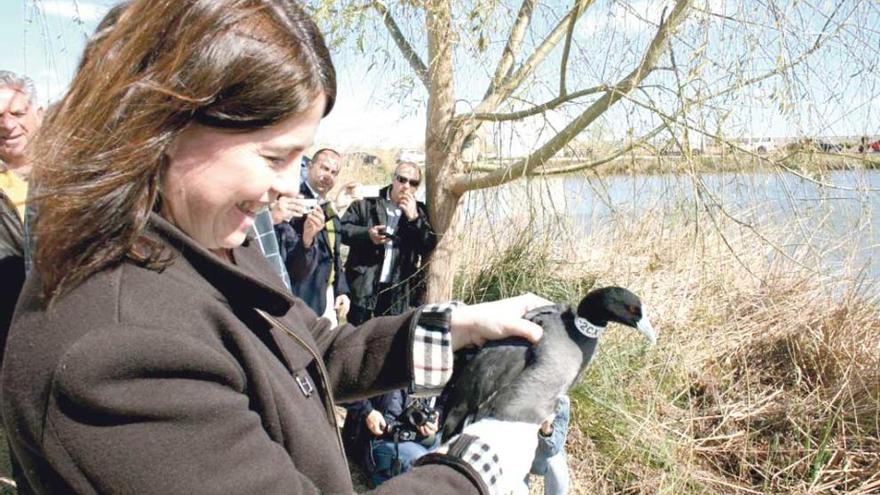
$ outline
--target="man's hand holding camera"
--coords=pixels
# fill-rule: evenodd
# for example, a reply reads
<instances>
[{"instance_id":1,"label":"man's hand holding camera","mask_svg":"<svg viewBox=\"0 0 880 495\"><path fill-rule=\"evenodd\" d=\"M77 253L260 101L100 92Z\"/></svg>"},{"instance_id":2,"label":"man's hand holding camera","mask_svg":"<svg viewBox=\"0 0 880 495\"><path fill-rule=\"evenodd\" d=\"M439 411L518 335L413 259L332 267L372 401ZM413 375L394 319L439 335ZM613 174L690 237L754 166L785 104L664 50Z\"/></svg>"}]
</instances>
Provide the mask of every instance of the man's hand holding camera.
<instances>
[{"instance_id":1,"label":"man's hand holding camera","mask_svg":"<svg viewBox=\"0 0 880 495\"><path fill-rule=\"evenodd\" d=\"M303 245L307 250L312 246L316 235L325 228L326 219L323 210L319 207L313 207L309 213L306 216L303 227Z\"/></svg>"},{"instance_id":2,"label":"man's hand holding camera","mask_svg":"<svg viewBox=\"0 0 880 495\"><path fill-rule=\"evenodd\" d=\"M390 435L402 441L414 441L432 438L438 429L439 415L435 409L419 401L412 401L405 409L396 420L390 425L386 427L386 436Z\"/></svg>"},{"instance_id":3,"label":"man's hand holding camera","mask_svg":"<svg viewBox=\"0 0 880 495\"><path fill-rule=\"evenodd\" d=\"M365 419L365 424L370 433L377 437L381 437L385 432L387 425L383 414L376 410L372 410Z\"/></svg>"},{"instance_id":4,"label":"man's hand holding camera","mask_svg":"<svg viewBox=\"0 0 880 495\"><path fill-rule=\"evenodd\" d=\"M435 421L425 423L424 425L418 427L417 432L423 437L428 437L434 434L438 431L438 420L433 420Z\"/></svg>"},{"instance_id":5,"label":"man's hand holding camera","mask_svg":"<svg viewBox=\"0 0 880 495\"><path fill-rule=\"evenodd\" d=\"M269 206L274 225L283 221L289 221L294 218L300 218L312 211L317 204L317 200L306 198L301 193L294 196L279 196L277 200Z\"/></svg>"},{"instance_id":6,"label":"man's hand holding camera","mask_svg":"<svg viewBox=\"0 0 880 495\"><path fill-rule=\"evenodd\" d=\"M295 196L281 196L271 205L270 210L272 218L274 224L305 216L303 228L303 246L308 249L312 247L315 237L325 226L326 218L322 208L318 207L318 203L316 199L304 198L302 194L298 194Z\"/></svg>"},{"instance_id":7,"label":"man's hand holding camera","mask_svg":"<svg viewBox=\"0 0 880 495\"><path fill-rule=\"evenodd\" d=\"M376 245L382 245L387 243L391 241L391 236L388 234L386 226L380 224L369 228L368 233L371 241Z\"/></svg>"}]
</instances>

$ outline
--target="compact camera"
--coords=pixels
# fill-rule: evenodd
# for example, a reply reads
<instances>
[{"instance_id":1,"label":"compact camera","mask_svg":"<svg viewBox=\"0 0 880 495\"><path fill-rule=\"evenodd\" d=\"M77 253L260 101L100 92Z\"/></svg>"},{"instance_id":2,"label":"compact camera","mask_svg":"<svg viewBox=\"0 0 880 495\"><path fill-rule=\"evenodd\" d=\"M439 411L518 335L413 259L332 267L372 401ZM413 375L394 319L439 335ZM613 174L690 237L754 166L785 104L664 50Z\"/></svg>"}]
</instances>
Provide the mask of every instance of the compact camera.
<instances>
[{"instance_id":1,"label":"compact camera","mask_svg":"<svg viewBox=\"0 0 880 495\"><path fill-rule=\"evenodd\" d=\"M317 199L310 198L306 198L301 200L304 207L304 215L306 215L319 206L319 203Z\"/></svg>"},{"instance_id":2,"label":"compact camera","mask_svg":"<svg viewBox=\"0 0 880 495\"><path fill-rule=\"evenodd\" d=\"M321 208L322 211L326 220L328 220L337 216L336 210L331 201L326 201L321 203L316 199L303 199L304 204L305 206L304 215L307 215L317 208Z\"/></svg>"}]
</instances>

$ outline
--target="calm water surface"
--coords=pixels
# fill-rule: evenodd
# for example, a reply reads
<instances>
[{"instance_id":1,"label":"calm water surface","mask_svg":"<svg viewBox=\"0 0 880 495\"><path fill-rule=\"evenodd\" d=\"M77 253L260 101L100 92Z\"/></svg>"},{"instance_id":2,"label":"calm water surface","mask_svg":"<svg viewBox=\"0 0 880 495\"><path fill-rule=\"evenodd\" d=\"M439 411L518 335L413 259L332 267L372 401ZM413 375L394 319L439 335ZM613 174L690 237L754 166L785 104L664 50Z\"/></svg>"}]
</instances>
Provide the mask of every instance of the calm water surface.
<instances>
[{"instance_id":1,"label":"calm water surface","mask_svg":"<svg viewBox=\"0 0 880 495\"><path fill-rule=\"evenodd\" d=\"M823 268L834 270L845 265L860 271L867 282L880 281L880 212L880 170L867 171L834 171L812 181L785 173L727 173L723 174L618 176L598 180L581 175L543 180L520 181L495 190L473 193L466 198L464 212L466 222L489 212L490 223L502 228L514 217L530 210L533 217L551 221L557 214L568 218L573 228L587 235L595 226L622 219L634 219L649 211L669 215L693 215L697 209L719 215L723 212L738 221L775 234L785 233L780 245L791 253L808 251L816 257Z\"/></svg>"}]
</instances>

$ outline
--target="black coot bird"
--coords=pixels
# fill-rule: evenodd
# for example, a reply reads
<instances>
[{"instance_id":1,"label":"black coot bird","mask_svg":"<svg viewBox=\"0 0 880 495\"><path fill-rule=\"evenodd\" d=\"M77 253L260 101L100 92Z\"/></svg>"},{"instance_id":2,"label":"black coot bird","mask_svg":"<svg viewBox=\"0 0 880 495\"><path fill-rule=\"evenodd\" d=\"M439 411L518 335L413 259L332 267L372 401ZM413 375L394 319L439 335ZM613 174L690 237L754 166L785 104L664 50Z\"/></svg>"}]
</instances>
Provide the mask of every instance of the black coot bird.
<instances>
[{"instance_id":1,"label":"black coot bird","mask_svg":"<svg viewBox=\"0 0 880 495\"><path fill-rule=\"evenodd\" d=\"M553 414L557 399L576 383L594 354L599 338L610 320L637 329L653 344L656 340L656 335L637 296L622 287L607 287L592 291L583 298L575 311L568 303L540 307L529 312L523 317L542 326L544 333L540 341L533 346L523 339L508 339L488 343L481 348L457 352L454 374L444 391L446 416L442 428L442 438L449 439L467 425L484 417L538 424Z\"/></svg>"}]
</instances>

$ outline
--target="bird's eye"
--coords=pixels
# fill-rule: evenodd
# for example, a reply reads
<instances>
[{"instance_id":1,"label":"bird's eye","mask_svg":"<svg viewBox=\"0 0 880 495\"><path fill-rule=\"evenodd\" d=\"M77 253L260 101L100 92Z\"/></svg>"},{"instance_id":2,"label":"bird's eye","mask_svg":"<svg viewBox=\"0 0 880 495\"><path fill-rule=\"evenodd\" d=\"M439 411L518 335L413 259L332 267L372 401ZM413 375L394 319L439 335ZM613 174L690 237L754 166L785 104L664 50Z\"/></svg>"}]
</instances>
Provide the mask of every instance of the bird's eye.
<instances>
[{"instance_id":1,"label":"bird's eye","mask_svg":"<svg viewBox=\"0 0 880 495\"><path fill-rule=\"evenodd\" d=\"M630 314L637 315L639 314L639 311L637 307L633 305L627 305L626 309Z\"/></svg>"}]
</instances>

